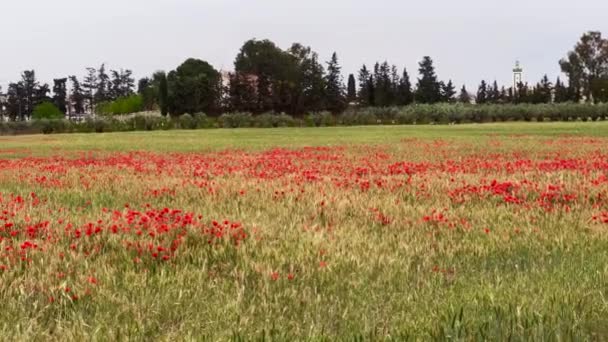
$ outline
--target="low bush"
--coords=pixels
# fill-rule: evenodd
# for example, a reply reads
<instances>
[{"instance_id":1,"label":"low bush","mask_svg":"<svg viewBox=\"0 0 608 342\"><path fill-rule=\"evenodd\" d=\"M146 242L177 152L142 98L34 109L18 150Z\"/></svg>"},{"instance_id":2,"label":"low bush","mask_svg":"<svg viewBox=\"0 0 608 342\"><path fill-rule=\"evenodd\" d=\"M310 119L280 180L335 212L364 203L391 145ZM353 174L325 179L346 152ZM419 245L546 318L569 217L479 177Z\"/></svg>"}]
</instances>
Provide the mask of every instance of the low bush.
<instances>
[{"instance_id":1,"label":"low bush","mask_svg":"<svg viewBox=\"0 0 608 342\"><path fill-rule=\"evenodd\" d=\"M140 112L144 110L144 103L143 98L139 95L131 95L133 96L119 98L114 101L101 103L96 106L96 113L103 116L120 115L135 113Z\"/></svg>"},{"instance_id":2,"label":"low bush","mask_svg":"<svg viewBox=\"0 0 608 342\"><path fill-rule=\"evenodd\" d=\"M336 117L330 112L311 113L300 118L295 118L286 114L266 113L258 115L240 112L226 113L217 118L207 116L203 113L187 114L172 118L155 115L138 114L118 116L104 116L89 118L82 122L74 122L63 119L52 119L42 118L30 121L0 122L0 134L4 135L17 134L89 132L142 131L178 129L236 128L257 127L296 127L300 126L319 127L340 125L344 126L390 124L410 125L415 124L448 124L523 121L598 121L608 119L608 104L588 104L565 103L561 104L514 104L494 105L490 104L478 105L451 104L415 105L400 107L372 108L351 108Z\"/></svg>"}]
</instances>

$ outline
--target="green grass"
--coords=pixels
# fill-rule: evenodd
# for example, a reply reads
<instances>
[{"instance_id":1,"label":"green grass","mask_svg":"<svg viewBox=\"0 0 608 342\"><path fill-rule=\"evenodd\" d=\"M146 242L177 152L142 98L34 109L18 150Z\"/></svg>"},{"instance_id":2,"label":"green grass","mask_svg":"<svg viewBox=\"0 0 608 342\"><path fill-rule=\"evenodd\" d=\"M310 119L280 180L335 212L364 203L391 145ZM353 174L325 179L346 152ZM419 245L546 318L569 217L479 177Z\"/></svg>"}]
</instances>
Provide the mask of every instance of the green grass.
<instances>
[{"instance_id":1,"label":"green grass","mask_svg":"<svg viewBox=\"0 0 608 342\"><path fill-rule=\"evenodd\" d=\"M98 150L119 151L138 150L161 151L187 151L218 150L235 148L240 149L265 149L275 147L288 147L354 144L392 144L409 137L430 139L453 138L486 138L493 135L509 136L516 135L542 136L546 137L567 135L601 137L608 137L608 122L579 122L575 123L516 123L404 126L373 126L305 128L247 129L218 129L140 132L89 134L70 134L0 137L0 143L3 149L28 149L33 151L50 152L57 149L66 150Z\"/></svg>"}]
</instances>

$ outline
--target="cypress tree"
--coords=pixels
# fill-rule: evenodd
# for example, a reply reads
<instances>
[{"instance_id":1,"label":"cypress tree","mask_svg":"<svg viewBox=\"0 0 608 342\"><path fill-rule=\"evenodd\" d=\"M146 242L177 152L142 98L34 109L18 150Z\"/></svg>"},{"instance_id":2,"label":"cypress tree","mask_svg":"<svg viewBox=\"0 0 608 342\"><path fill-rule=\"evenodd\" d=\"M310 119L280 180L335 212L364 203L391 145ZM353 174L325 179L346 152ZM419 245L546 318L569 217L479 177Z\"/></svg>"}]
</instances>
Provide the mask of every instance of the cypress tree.
<instances>
[{"instance_id":1,"label":"cypress tree","mask_svg":"<svg viewBox=\"0 0 608 342\"><path fill-rule=\"evenodd\" d=\"M348 80L347 93L347 98L349 102L353 102L356 101L357 95L355 78L353 74L349 74Z\"/></svg>"},{"instance_id":2,"label":"cypress tree","mask_svg":"<svg viewBox=\"0 0 608 342\"><path fill-rule=\"evenodd\" d=\"M164 72L160 72L159 74L158 72L159 82L159 92L158 96L159 102L159 106L161 111L161 115L163 116L167 116L168 112L169 103L168 102L168 87L166 74Z\"/></svg>"}]
</instances>

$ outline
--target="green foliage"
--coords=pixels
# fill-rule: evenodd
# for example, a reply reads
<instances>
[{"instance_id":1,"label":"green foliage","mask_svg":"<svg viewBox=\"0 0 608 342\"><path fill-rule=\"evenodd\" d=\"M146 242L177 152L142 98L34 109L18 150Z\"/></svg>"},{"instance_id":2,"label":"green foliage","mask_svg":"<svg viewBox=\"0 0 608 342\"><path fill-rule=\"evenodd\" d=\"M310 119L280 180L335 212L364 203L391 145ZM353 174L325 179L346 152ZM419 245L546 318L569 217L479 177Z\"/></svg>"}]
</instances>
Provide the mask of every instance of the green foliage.
<instances>
[{"instance_id":1,"label":"green foliage","mask_svg":"<svg viewBox=\"0 0 608 342\"><path fill-rule=\"evenodd\" d=\"M305 118L305 122L307 126L312 127L320 127L335 126L336 120L334 116L329 112L325 111L323 112L319 112L310 114Z\"/></svg>"},{"instance_id":2,"label":"green foliage","mask_svg":"<svg viewBox=\"0 0 608 342\"><path fill-rule=\"evenodd\" d=\"M236 128L251 127L252 125L253 118L251 113L235 112L237 113L226 113L221 115L218 119L219 126L223 128Z\"/></svg>"},{"instance_id":3,"label":"green foliage","mask_svg":"<svg viewBox=\"0 0 608 342\"><path fill-rule=\"evenodd\" d=\"M35 107L32 114L32 118L36 120L47 119L59 119L64 118L64 113L52 103L48 102L43 102Z\"/></svg>"},{"instance_id":4,"label":"green foliage","mask_svg":"<svg viewBox=\"0 0 608 342\"><path fill-rule=\"evenodd\" d=\"M128 97L119 98L115 101L102 103L98 104L96 108L97 114L102 115L121 115L135 113L140 112L144 110L144 103L143 99L141 95L132 95Z\"/></svg>"},{"instance_id":5,"label":"green foliage","mask_svg":"<svg viewBox=\"0 0 608 342\"><path fill-rule=\"evenodd\" d=\"M419 64L419 69L420 77L418 80L418 84L415 96L417 103L426 103L431 104L439 102L441 99L441 86L436 75L432 60L429 56L425 56Z\"/></svg>"},{"instance_id":6,"label":"green foliage","mask_svg":"<svg viewBox=\"0 0 608 342\"><path fill-rule=\"evenodd\" d=\"M605 80L598 83L607 83L608 75L608 39L602 37L601 31L589 31L583 35L575 46L573 50L568 53L567 57L559 61L562 72L568 76L571 95L571 100L579 101L583 95L588 100L601 101L608 97L604 87L596 82L599 80Z\"/></svg>"},{"instance_id":7,"label":"green foliage","mask_svg":"<svg viewBox=\"0 0 608 342\"><path fill-rule=\"evenodd\" d=\"M269 113L264 113L254 118L254 122L253 123L254 127L266 128L275 127L293 127L298 126L298 122L292 117L284 113L277 114Z\"/></svg>"},{"instance_id":8,"label":"green foliage","mask_svg":"<svg viewBox=\"0 0 608 342\"><path fill-rule=\"evenodd\" d=\"M161 116L167 116L169 108L168 95L168 87L166 74L164 72L160 72L155 75L158 82L158 102L161 112Z\"/></svg>"},{"instance_id":9,"label":"green foliage","mask_svg":"<svg viewBox=\"0 0 608 342\"><path fill-rule=\"evenodd\" d=\"M245 112L226 113L217 118L209 117L202 113L190 115L186 114L173 118L150 115L135 115L128 117L112 116L89 118L83 122L73 122L62 119L42 119L29 122L10 122L0 125L0 135L17 134L50 133L144 131L178 129L243 128L298 127L355 126L370 125L455 124L526 121L595 121L608 120L608 104L588 104L567 102L558 104L490 104L475 105L458 103L418 104L407 106L350 108L337 116L328 111L311 113L301 118L295 118L284 113L266 113L255 115Z\"/></svg>"},{"instance_id":10,"label":"green foliage","mask_svg":"<svg viewBox=\"0 0 608 342\"><path fill-rule=\"evenodd\" d=\"M208 63L199 59L189 58L175 70L170 72L167 77L168 93L168 109L171 115L178 116L186 113L205 112L214 113L218 111L219 107L219 101L221 90L220 74ZM164 97L164 86L161 82L161 98ZM161 99L161 111L164 105Z\"/></svg>"}]
</instances>

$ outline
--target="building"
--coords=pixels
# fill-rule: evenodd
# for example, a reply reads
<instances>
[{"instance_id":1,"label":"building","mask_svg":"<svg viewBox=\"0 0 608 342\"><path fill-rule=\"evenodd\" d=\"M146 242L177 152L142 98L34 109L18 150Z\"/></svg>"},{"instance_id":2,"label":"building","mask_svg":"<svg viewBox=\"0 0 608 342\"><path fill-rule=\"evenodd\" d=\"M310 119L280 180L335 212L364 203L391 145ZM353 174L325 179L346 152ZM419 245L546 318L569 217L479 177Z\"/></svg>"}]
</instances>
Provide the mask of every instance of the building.
<instances>
[{"instance_id":1,"label":"building","mask_svg":"<svg viewBox=\"0 0 608 342\"><path fill-rule=\"evenodd\" d=\"M7 106L8 99L8 95L3 93L0 93L0 115L4 115L6 113L7 109L6 104Z\"/></svg>"}]
</instances>

